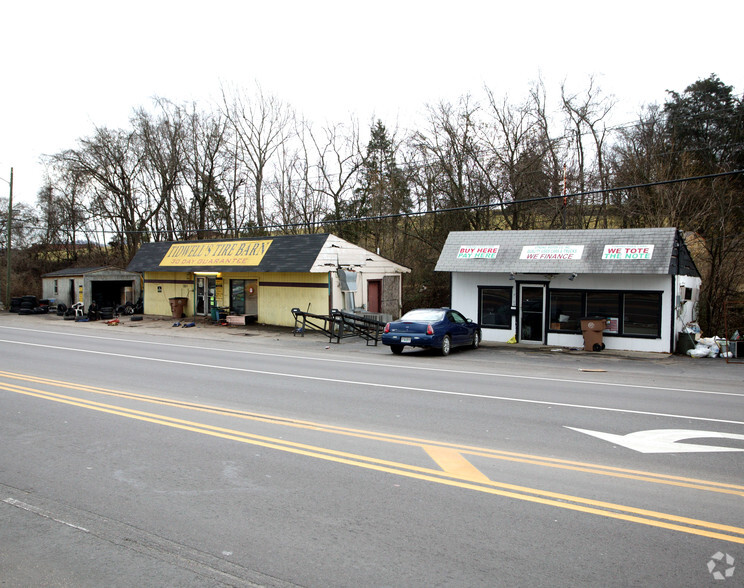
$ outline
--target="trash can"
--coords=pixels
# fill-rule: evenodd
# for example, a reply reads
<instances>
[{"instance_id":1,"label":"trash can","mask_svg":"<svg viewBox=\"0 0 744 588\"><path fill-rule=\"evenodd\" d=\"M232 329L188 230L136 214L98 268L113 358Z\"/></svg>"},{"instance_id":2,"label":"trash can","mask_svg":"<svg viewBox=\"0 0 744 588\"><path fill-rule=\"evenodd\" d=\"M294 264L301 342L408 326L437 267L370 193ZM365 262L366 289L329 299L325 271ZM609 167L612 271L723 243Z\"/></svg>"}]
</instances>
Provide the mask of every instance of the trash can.
<instances>
[{"instance_id":1,"label":"trash can","mask_svg":"<svg viewBox=\"0 0 744 588\"><path fill-rule=\"evenodd\" d=\"M686 355L688 350L694 349L696 345L695 335L691 333L679 332L677 339L676 353L683 355Z\"/></svg>"},{"instance_id":2,"label":"trash can","mask_svg":"<svg viewBox=\"0 0 744 588\"><path fill-rule=\"evenodd\" d=\"M172 314L173 319L179 319L183 317L184 313L183 311L189 299L185 297L176 297L172 298L169 298Z\"/></svg>"},{"instance_id":3,"label":"trash can","mask_svg":"<svg viewBox=\"0 0 744 588\"><path fill-rule=\"evenodd\" d=\"M607 325L607 319L603 317L585 317L580 319L582 332L584 339L584 351L602 351L605 347L603 340L603 332Z\"/></svg>"}]
</instances>

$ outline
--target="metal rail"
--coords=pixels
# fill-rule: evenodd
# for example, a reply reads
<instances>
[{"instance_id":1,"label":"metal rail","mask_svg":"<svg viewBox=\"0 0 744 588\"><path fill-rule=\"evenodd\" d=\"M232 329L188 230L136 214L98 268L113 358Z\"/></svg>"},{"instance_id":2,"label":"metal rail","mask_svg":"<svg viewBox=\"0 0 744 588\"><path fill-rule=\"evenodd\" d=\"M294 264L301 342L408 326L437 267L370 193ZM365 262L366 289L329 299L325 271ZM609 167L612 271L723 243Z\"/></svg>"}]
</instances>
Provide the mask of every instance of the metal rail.
<instances>
[{"instance_id":1,"label":"metal rail","mask_svg":"<svg viewBox=\"0 0 744 588\"><path fill-rule=\"evenodd\" d=\"M329 342L340 343L342 339L350 337L359 337L365 340L367 345L377 345L386 323L378 320L348 312L333 309L330 315L322 315L303 311L298 308L292 308L295 323L293 334L303 336L308 331L318 331L329 337Z\"/></svg>"}]
</instances>

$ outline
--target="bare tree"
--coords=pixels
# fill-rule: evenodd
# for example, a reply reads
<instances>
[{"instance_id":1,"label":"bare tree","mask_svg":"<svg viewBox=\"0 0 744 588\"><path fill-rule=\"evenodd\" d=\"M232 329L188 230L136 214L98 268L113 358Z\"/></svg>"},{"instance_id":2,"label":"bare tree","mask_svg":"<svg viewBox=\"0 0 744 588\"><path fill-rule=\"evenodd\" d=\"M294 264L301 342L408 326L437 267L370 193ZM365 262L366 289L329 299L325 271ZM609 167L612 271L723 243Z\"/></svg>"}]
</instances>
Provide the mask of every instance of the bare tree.
<instances>
[{"instance_id":1,"label":"bare tree","mask_svg":"<svg viewBox=\"0 0 744 588\"><path fill-rule=\"evenodd\" d=\"M467 211L468 206L490 203L492 194L484 179L481 165L476 161L480 151L477 141L476 129L478 124L476 117L480 107L467 96L462 98L456 107L448 103L441 103L435 107L429 106L429 127L426 132L420 131L413 134L412 145L423 165L430 166L436 177L436 184L432 193L428 196L434 209L451 208L462 208L459 212L447 214L448 219L442 227L446 231L488 227L491 214L487 209Z\"/></svg>"},{"instance_id":2,"label":"bare tree","mask_svg":"<svg viewBox=\"0 0 744 588\"><path fill-rule=\"evenodd\" d=\"M363 162L363 156L360 144L359 126L357 121L352 119L348 126L343 124L328 124L319 131L314 131L306 122L301 136L303 143L306 160L314 162L312 167L308 166L308 188L316 191L328 200L328 211L327 216L329 220L341 220L350 209L348 205L358 184L358 174ZM313 178L313 172L317 177Z\"/></svg>"},{"instance_id":3,"label":"bare tree","mask_svg":"<svg viewBox=\"0 0 744 588\"><path fill-rule=\"evenodd\" d=\"M118 246L123 263L129 260L138 249L143 233L162 205L162 200L150 207L141 186L141 177L144 154L137 136L133 131L115 130L99 127L92 137L80 140L80 147L62 152L52 158L55 162L67 166L69 171L84 178L91 185L92 197L89 210L102 221L98 228L104 236L106 232L114 234L113 244Z\"/></svg>"},{"instance_id":4,"label":"bare tree","mask_svg":"<svg viewBox=\"0 0 744 588\"><path fill-rule=\"evenodd\" d=\"M276 97L264 95L259 86L256 96L252 100L244 98L237 90L229 98L224 88L222 93L224 114L232 126L237 143L241 148L238 155L252 183L257 228L261 229L266 225L265 196L265 180L270 171L269 167L284 142L289 136L294 115L290 108Z\"/></svg>"},{"instance_id":5,"label":"bare tree","mask_svg":"<svg viewBox=\"0 0 744 588\"><path fill-rule=\"evenodd\" d=\"M225 175L231 173L231 160L227 151L229 133L227 119L219 112L198 111L196 104L192 104L186 117L185 128L182 139L184 161L183 178L190 191L191 202L181 205L191 221L190 229L195 229L198 237L206 236L211 223L216 221L222 215L219 211L225 208L225 200L221 183ZM226 216L229 220L230 214L228 209Z\"/></svg>"},{"instance_id":6,"label":"bare tree","mask_svg":"<svg viewBox=\"0 0 744 588\"><path fill-rule=\"evenodd\" d=\"M166 226L164 231L156 230L156 240L163 238L171 240L177 236L174 221L177 217L175 204L183 170L183 143L184 125L181 109L163 99L156 99L155 104L159 111L159 116L155 116L142 108L136 109L132 121L134 131L139 137L143 154L142 163L142 188L149 207L161 210L163 214L154 216L152 220L157 223L161 218Z\"/></svg>"},{"instance_id":7,"label":"bare tree","mask_svg":"<svg viewBox=\"0 0 744 588\"><path fill-rule=\"evenodd\" d=\"M550 144L543 133L539 118L531 101L518 105L511 105L505 97L499 104L491 91L487 89L490 119L479 128L483 153L477 160L482 167L485 181L489 183L492 192L501 204L506 225L511 229L530 229L541 225L550 214L550 205L533 202L525 202L551 195L551 160L549 156Z\"/></svg>"},{"instance_id":8,"label":"bare tree","mask_svg":"<svg viewBox=\"0 0 744 588\"><path fill-rule=\"evenodd\" d=\"M41 213L45 228L42 242L55 251L64 251L67 261L77 262L79 253L79 240L84 237L87 241L88 252L92 251L93 245L87 235L87 216L86 205L87 185L84 177L79 174L69 170L66 166L57 166L51 165L49 169L50 174L46 178L47 182L40 192L37 201L37 205Z\"/></svg>"},{"instance_id":9,"label":"bare tree","mask_svg":"<svg viewBox=\"0 0 744 588\"><path fill-rule=\"evenodd\" d=\"M602 190L598 209L594 215L594 229L601 223L604 228L608 228L608 218L607 214L609 197L605 190L609 187L609 177L605 159L605 142L608 132L605 121L616 103L613 98L601 96L601 91L592 75L583 96L568 93L565 83L561 87L563 111L567 115L577 155L579 191L584 193L589 185L592 190ZM585 144L584 137L588 134L591 139L591 149ZM586 217L586 229L591 221Z\"/></svg>"}]
</instances>

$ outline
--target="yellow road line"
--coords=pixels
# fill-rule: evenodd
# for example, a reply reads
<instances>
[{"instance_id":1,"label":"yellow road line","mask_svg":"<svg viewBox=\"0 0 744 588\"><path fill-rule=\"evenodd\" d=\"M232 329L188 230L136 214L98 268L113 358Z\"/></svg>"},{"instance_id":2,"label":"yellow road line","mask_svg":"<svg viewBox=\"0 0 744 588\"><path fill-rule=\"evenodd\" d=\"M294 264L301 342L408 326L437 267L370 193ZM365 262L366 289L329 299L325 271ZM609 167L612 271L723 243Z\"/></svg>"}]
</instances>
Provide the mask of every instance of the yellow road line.
<instances>
[{"instance_id":1,"label":"yellow road line","mask_svg":"<svg viewBox=\"0 0 744 588\"><path fill-rule=\"evenodd\" d=\"M0 377L4 377L104 395L216 414L223 414L243 419L284 425L292 427L309 429L355 437L420 447L425 445L431 447L435 446L458 450L462 453L476 456L593 474L667 485L740 496L744 496L744 486L740 485L656 473L540 456L447 443L417 438L361 430L324 424L308 421L222 408L203 404L179 401L104 388L82 385L39 377L0 371Z\"/></svg>"},{"instance_id":2,"label":"yellow road line","mask_svg":"<svg viewBox=\"0 0 744 588\"><path fill-rule=\"evenodd\" d=\"M461 479L477 482L490 482L490 479L481 472L465 459L459 451L451 448L430 446L430 444L422 447L442 469L444 471Z\"/></svg>"},{"instance_id":3,"label":"yellow road line","mask_svg":"<svg viewBox=\"0 0 744 588\"><path fill-rule=\"evenodd\" d=\"M251 444L344 464L477 491L631 522L732 542L744 544L744 528L737 527L611 503L490 481L479 484L469 480L462 480L451 474L404 464L271 438L155 414L143 412L24 387L0 385L0 389L48 400L212 436Z\"/></svg>"}]
</instances>

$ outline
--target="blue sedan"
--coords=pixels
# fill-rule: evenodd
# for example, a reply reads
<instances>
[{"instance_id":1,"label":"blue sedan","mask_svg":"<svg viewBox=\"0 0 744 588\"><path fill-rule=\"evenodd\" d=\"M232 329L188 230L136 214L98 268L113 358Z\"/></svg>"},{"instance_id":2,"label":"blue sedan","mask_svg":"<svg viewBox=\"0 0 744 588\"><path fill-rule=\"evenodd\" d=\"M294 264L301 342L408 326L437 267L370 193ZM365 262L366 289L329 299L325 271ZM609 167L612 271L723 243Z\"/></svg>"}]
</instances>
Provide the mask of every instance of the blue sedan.
<instances>
[{"instance_id":1,"label":"blue sedan","mask_svg":"<svg viewBox=\"0 0 744 588\"><path fill-rule=\"evenodd\" d=\"M481 329L478 324L466 318L458 311L447 308L437 309L418 309L410 311L397 320L386 324L381 339L382 343L389 346L394 354L401 354L405 347L417 347L438 349L443 356L448 355L453 347L466 346L477 349L481 340Z\"/></svg>"}]
</instances>

